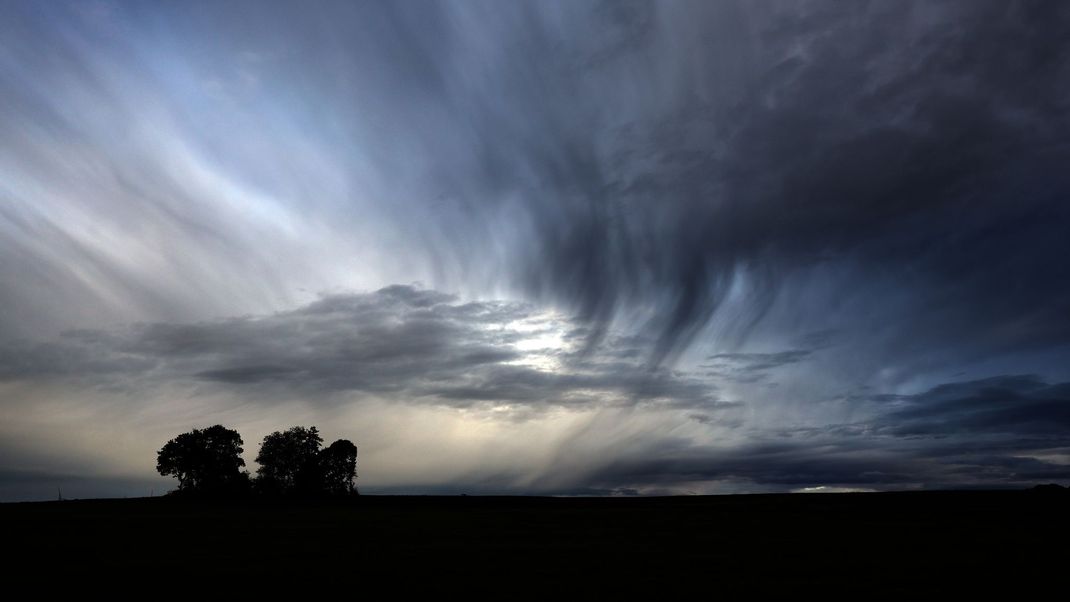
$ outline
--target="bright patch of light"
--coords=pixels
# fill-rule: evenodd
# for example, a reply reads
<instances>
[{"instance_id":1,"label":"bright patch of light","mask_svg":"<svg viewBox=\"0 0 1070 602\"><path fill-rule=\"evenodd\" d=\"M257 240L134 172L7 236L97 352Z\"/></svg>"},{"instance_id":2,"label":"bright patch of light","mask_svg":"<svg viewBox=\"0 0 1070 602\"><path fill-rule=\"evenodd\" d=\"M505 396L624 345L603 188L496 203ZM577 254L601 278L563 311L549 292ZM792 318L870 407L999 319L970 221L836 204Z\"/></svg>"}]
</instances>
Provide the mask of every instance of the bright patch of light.
<instances>
[{"instance_id":1,"label":"bright patch of light","mask_svg":"<svg viewBox=\"0 0 1070 602\"><path fill-rule=\"evenodd\" d=\"M560 356L571 351L571 343L566 340L566 324L553 314L546 314L535 317L510 323L507 327L522 337L513 343L513 347L522 354L520 358L506 363L532 367L539 370L554 372L562 368Z\"/></svg>"},{"instance_id":2,"label":"bright patch of light","mask_svg":"<svg viewBox=\"0 0 1070 602\"><path fill-rule=\"evenodd\" d=\"M1070 465L1070 453L1038 453L1012 456L1012 457L1026 459L1031 459L1050 464L1062 466L1066 466Z\"/></svg>"},{"instance_id":3,"label":"bright patch of light","mask_svg":"<svg viewBox=\"0 0 1070 602\"><path fill-rule=\"evenodd\" d=\"M863 488L840 487L832 486L817 486L813 487L806 487L792 490L791 493L870 493L875 492L878 490Z\"/></svg>"}]
</instances>

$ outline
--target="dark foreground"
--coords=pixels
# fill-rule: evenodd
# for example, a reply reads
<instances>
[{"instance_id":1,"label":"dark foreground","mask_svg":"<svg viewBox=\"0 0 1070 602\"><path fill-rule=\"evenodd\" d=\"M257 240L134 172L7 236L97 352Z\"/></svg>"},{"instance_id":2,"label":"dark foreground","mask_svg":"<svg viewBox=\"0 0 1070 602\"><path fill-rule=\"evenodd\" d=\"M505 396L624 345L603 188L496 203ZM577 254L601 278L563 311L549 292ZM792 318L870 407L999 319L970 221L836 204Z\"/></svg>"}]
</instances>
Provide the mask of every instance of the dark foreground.
<instances>
[{"instance_id":1,"label":"dark foreground","mask_svg":"<svg viewBox=\"0 0 1070 602\"><path fill-rule=\"evenodd\" d=\"M209 582L325 586L352 593L386 585L390 597L419 592L499 592L507 596L540 593L574 597L588 593L658 592L665 595L685 590L709 595L777 590L845 595L958 593L969 590L1051 591L1066 594L1066 571L1070 569L1070 495L1033 492L936 492L920 493L775 495L622 499L572 498L408 497L363 496L347 504L200 503L160 498L11 504L0 505L0 524L9 578L105 586L114 592L139 579L193 587Z\"/></svg>"}]
</instances>

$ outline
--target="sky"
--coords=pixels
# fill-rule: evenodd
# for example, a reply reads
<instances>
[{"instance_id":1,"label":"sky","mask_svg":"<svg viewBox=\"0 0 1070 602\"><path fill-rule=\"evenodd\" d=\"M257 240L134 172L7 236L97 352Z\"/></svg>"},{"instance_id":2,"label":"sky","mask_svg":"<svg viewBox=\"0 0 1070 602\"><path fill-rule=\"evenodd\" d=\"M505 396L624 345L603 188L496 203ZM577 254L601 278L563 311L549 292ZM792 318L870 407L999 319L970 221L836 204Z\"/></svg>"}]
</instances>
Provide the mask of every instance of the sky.
<instances>
[{"instance_id":1,"label":"sky","mask_svg":"<svg viewBox=\"0 0 1070 602\"><path fill-rule=\"evenodd\" d=\"M177 486L154 470L158 448L183 431L221 424L241 432L249 470L264 435L296 425L318 426L326 442L345 437L359 446L357 487L364 493L640 495L1022 487L1070 480L1070 41L1070 4L1063 2L606 1L148 2L0 2L0 501L158 495Z\"/></svg>"}]
</instances>

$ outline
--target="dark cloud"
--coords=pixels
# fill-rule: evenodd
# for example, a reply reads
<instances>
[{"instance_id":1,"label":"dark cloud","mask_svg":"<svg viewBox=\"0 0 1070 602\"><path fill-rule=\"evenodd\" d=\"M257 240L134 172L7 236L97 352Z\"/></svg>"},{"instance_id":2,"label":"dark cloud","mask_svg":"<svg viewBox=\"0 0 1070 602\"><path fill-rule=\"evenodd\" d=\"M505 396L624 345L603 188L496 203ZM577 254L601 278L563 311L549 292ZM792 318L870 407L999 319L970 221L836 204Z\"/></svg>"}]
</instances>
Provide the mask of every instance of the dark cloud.
<instances>
[{"instance_id":1,"label":"dark cloud","mask_svg":"<svg viewBox=\"0 0 1070 602\"><path fill-rule=\"evenodd\" d=\"M102 497L147 497L151 495L161 495L170 489L171 483L162 478L143 478L117 477L102 475L11 469L0 468L0 502L31 501L65 499L78 499Z\"/></svg>"},{"instance_id":2,"label":"dark cloud","mask_svg":"<svg viewBox=\"0 0 1070 602\"><path fill-rule=\"evenodd\" d=\"M943 385L922 394L902 397L892 404L895 409L884 415L879 428L900 436L910 435L999 434L1019 437L1052 436L1070 440L1070 383L1048 385L1037 376L1001 376L976 381Z\"/></svg>"},{"instance_id":3,"label":"dark cloud","mask_svg":"<svg viewBox=\"0 0 1070 602\"><path fill-rule=\"evenodd\" d=\"M3 70L6 127L18 152L19 202L0 215L13 236L2 238L5 274L24 285L4 292L11 332L65 313L47 291L85 300L85 318L126 310L152 321L177 321L294 307L298 288L337 286L339 276L323 268L357 255L380 283L429 278L434 288L483 292L505 289L532 300L564 306L585 321L588 346L599 343L619 318L643 325L650 341L640 351L653 366L676 358L712 325L725 348L741 343L785 299L809 298L770 327L812 331L837 327L847 340L877 337L872 365L909 358L918 370L959 358L1050 348L1070 341L1064 317L1070 308L1066 202L1070 95L1060 83L1070 77L1069 9L1062 2L855 2L847 11L833 3L721 2L628 3L568 2L524 6L441 3L420 9L388 2L303 9L274 1L91 11L5 9L5 36L22 67ZM105 134L134 115L134 134L167 124L175 144L133 136L128 146ZM41 213L27 195L43 173L56 211ZM87 219L108 236L88 237L69 225ZM95 210L58 201L91 191ZM132 249L155 269L115 260ZM226 189L227 213L209 200ZM156 255L159 242L188 252ZM64 157L48 156L45 148L70 148Z\"/></svg>"},{"instance_id":4,"label":"dark cloud","mask_svg":"<svg viewBox=\"0 0 1070 602\"><path fill-rule=\"evenodd\" d=\"M838 286L849 290L860 277L893 283L912 295L905 308L872 299L872 312L899 312L896 347L970 347L974 353L1067 341L1064 315L1070 295L1064 257L1070 250L1062 233L1069 217L1059 192L1067 190L1065 140L1070 130L1067 89L1069 43L1057 31L1070 23L1070 10L1058 3L979 3L956 5L858 3L845 11L820 3L799 7L678 4L617 13L576 9L560 30L537 24L507 47L510 72L495 73L483 99L447 94L447 104L473 103L463 114L484 145L478 165L487 165L480 199L519 194L535 234L536 252L521 248L521 283L533 294L565 301L591 322L595 339L617 313L640 304L658 308L649 324L656 336L649 354L655 364L682 351L724 306L734 286L743 285L748 299L734 326L743 333L772 306L787 275L821 266L843 272ZM634 88L625 74L670 64L678 74ZM577 31L611 32L603 35L575 35Z\"/></svg>"},{"instance_id":5,"label":"dark cloud","mask_svg":"<svg viewBox=\"0 0 1070 602\"><path fill-rule=\"evenodd\" d=\"M1062 481L1070 479L1070 465L1045 461L1035 458L982 454L953 456L941 454L939 449L923 450L909 449L883 441L799 442L745 445L728 450L694 448L667 453L650 452L650 458L630 458L608 465L589 476L588 483L609 489L619 486L670 487L684 483L697 483L713 481L744 483L743 490L779 490L818 487L858 487L882 490L917 488L959 488L985 486L1024 487L1043 481Z\"/></svg>"},{"instance_id":6,"label":"dark cloud","mask_svg":"<svg viewBox=\"0 0 1070 602\"><path fill-rule=\"evenodd\" d=\"M715 384L678 371L644 368L639 360L626 361L610 353L604 356L579 355L566 347L516 346L534 337L572 328L520 303L460 302L453 296L410 286L391 286L372 293L329 295L304 307L271 315L191 324L144 324L113 332L85 330L67 332L59 341L40 345L17 341L4 349L5 361L0 377L5 381L66 380L103 386L196 381L320 396L343 392L383 395L418 403L428 402L457 406L491 403L537 407L555 405L572 406L654 403L664 407L696 407L712 410L733 405L718 401Z\"/></svg>"},{"instance_id":7,"label":"dark cloud","mask_svg":"<svg viewBox=\"0 0 1070 602\"><path fill-rule=\"evenodd\" d=\"M714 481L741 481L760 488L857 487L884 489L1000 486L1023 487L1043 481L1070 480L1070 383L1048 384L1034 376L1003 376L973 381L949 383L915 395L880 396L874 419L863 422L787 429L778 433L767 430L751 431L747 439L727 448L695 444L684 441L662 441L602 465L589 476L587 483L608 489L621 486L668 486L674 483ZM704 414L690 416L698 422L706 422Z\"/></svg>"},{"instance_id":8,"label":"dark cloud","mask_svg":"<svg viewBox=\"0 0 1070 602\"><path fill-rule=\"evenodd\" d=\"M807 360L813 352L809 350L797 349L771 353L723 353L711 355L706 358L707 362L703 366L709 369L706 374L729 380L747 383L752 383L764 380L768 377L770 371Z\"/></svg>"},{"instance_id":9,"label":"dark cloud","mask_svg":"<svg viewBox=\"0 0 1070 602\"><path fill-rule=\"evenodd\" d=\"M888 452L862 452L852 446L755 445L725 452L700 449L611 466L597 474L593 480L596 484L618 482L668 485L675 482L732 481L745 481L761 486L798 487L828 485L877 485L888 488L920 483L933 475L917 459L900 457Z\"/></svg>"}]
</instances>

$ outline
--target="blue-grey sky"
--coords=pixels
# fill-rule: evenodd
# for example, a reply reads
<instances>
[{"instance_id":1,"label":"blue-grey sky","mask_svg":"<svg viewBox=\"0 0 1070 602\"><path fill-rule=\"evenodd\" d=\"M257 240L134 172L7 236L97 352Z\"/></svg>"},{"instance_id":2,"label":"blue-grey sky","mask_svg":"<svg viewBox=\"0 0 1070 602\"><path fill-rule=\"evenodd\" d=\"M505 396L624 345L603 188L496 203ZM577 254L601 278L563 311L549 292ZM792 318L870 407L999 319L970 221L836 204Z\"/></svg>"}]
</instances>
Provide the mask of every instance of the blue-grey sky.
<instances>
[{"instance_id":1,"label":"blue-grey sky","mask_svg":"<svg viewBox=\"0 0 1070 602\"><path fill-rule=\"evenodd\" d=\"M1070 5L1063 2L631 2L430 2L22 2L0 1L0 500L149 494L175 486L155 473L155 450L181 431L221 423L243 434L249 467L264 434L294 425L317 425L328 439L346 437L359 445L359 485L364 492L629 494L1017 486L1070 479L1070 37Z\"/></svg>"}]
</instances>

